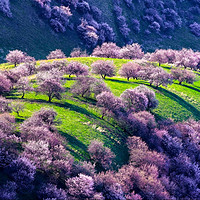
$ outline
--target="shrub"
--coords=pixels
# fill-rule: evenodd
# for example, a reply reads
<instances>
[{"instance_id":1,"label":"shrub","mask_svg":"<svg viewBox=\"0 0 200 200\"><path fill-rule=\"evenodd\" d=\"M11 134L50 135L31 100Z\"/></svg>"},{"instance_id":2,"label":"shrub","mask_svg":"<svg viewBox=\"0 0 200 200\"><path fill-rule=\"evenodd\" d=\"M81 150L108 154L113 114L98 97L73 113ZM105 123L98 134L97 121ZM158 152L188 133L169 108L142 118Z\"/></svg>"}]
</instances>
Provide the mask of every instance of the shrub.
<instances>
[{"instance_id":1,"label":"shrub","mask_svg":"<svg viewBox=\"0 0 200 200\"><path fill-rule=\"evenodd\" d=\"M191 32L198 37L200 37L200 24L199 24L196 22L192 23L194 24L190 24L189 29L190 27Z\"/></svg>"},{"instance_id":2,"label":"shrub","mask_svg":"<svg viewBox=\"0 0 200 200\"><path fill-rule=\"evenodd\" d=\"M8 17L12 17L12 13L10 9L10 4L9 0L4 0L0 1L0 11L1 11Z\"/></svg>"}]
</instances>

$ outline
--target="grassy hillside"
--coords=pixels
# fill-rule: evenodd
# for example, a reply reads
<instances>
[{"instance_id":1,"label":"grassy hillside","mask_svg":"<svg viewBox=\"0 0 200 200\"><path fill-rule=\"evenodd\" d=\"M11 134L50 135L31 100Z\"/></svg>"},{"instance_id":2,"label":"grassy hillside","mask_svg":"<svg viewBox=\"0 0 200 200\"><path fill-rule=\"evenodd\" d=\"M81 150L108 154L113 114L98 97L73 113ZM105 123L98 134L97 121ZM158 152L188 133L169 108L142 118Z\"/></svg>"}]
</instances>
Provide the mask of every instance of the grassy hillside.
<instances>
[{"instance_id":1,"label":"grassy hillside","mask_svg":"<svg viewBox=\"0 0 200 200\"><path fill-rule=\"evenodd\" d=\"M38 110L42 107L49 107L54 109L58 113L58 117L63 123L57 127L59 131L67 140L69 145L69 149L76 159L88 159L87 147L92 139L98 139L104 142L106 146L110 147L116 155L115 161L119 165L121 165L127 161L127 150L125 146L125 141L126 135L122 135L122 132L113 120L106 119L102 121L99 109L95 105L95 101L91 99L87 99L73 96L69 91L69 89L74 82L74 77L70 78L66 77L66 81L65 85L66 91L61 101L53 99L52 104L48 102L47 96L41 95L36 95L33 91L25 95L25 99L21 100L21 94L14 92L6 98L25 103L25 110L20 113L20 117L13 113L16 117L17 121L20 123L32 115L32 113ZM192 118L200 120L200 80L196 81L193 85L187 84L180 85L176 83L166 88L162 87L156 88L152 86L150 87L147 82L139 80L132 80L129 82L125 79L124 79L117 76L112 78L106 78L105 82L116 96L120 96L123 91L129 88L133 88L141 84L143 84L149 87L155 91L156 97L159 101L159 106L153 112L157 120L161 119L170 118L176 121L181 121ZM68 61L76 60L90 66L92 62L100 59L100 58L95 58L89 57L91 58L69 58ZM122 64L128 62L128 60L118 59L112 59L102 58L101 59L113 60L118 70ZM12 67L7 64L1 64L0 69ZM164 69L168 67L163 65ZM34 80L34 74L31 79ZM39 64L42 61L38 61Z\"/></svg>"},{"instance_id":2,"label":"grassy hillside","mask_svg":"<svg viewBox=\"0 0 200 200\"><path fill-rule=\"evenodd\" d=\"M33 5L33 0L26 0L14 1L10 0L10 7L13 17L9 18L6 17L0 12L0 25L1 29L0 36L0 62L3 62L4 59L9 50L18 49L26 52L37 59L42 59L51 51L57 48L61 49L68 55L73 48L79 46L85 49L85 45L77 33L76 29L80 22L81 15L77 12L72 11L73 15L71 22L74 26L74 30L67 29L66 33L57 33L52 30L47 19L42 19L37 10ZM177 28L169 34L151 32L151 34L147 34L144 32L148 29L148 25L143 18L145 13L144 2L133 2L135 9L131 10L127 6L124 1L120 1L120 6L122 9L122 15L125 16L127 25L130 30L128 38L128 41L124 40L122 35L119 30L113 10L114 7L113 0L99 1L88 0L89 5L98 7L102 12L101 22L107 22L116 35L116 43L121 46L128 42L136 42L140 43L145 51L152 51L158 48L170 48L179 49L183 47L197 49L195 50L200 50L199 45L199 37L194 36L190 31L188 25L194 22L200 23L199 16L188 12L188 9L194 5L189 1L180 2L176 0L176 7L175 11L177 11L181 17L182 23L182 28ZM131 19L138 19L140 22L140 27L141 31L139 33L133 32ZM57 1L52 1L52 5L58 5ZM163 0L164 4L170 1Z\"/></svg>"}]
</instances>

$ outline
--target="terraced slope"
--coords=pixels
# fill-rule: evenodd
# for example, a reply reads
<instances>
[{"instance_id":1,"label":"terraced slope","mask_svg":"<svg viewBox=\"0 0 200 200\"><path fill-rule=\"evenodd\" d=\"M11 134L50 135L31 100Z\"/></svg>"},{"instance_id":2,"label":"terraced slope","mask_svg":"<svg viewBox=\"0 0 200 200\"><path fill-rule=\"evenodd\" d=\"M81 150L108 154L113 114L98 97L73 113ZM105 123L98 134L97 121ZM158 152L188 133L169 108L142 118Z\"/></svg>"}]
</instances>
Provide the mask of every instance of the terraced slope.
<instances>
[{"instance_id":1,"label":"terraced slope","mask_svg":"<svg viewBox=\"0 0 200 200\"><path fill-rule=\"evenodd\" d=\"M17 92L13 92L8 98L14 101L21 101L25 104L25 108L24 112L20 113L20 117L16 116L18 122L20 123L25 119L31 116L33 112L37 111L42 107L50 107L56 110L58 114L58 118L63 122L58 127L59 132L68 140L70 152L78 159L88 159L87 147L92 139L99 139L106 143L104 144L111 148L116 155L116 164L121 165L127 161L127 150L124 145L126 136L115 123L113 120L106 119L102 121L100 111L95 105L95 101L91 99L87 99L73 96L69 91L69 89L74 82L74 77L70 78L66 77L66 82L65 86L66 90L64 97L61 101L53 99L52 103L49 103L47 97L43 95L37 95L37 97L33 91L25 95L25 99L20 99L21 95ZM152 86L150 87L147 82L140 80L132 80L129 82L125 79L124 79L117 76L112 78L108 78L104 81L110 88L113 93L118 96L125 90L129 88L133 88L141 84L148 86L156 92L156 96L159 101L159 107L153 111L157 119L167 118L171 118L176 121L180 121L185 120L191 117L200 120L200 80L196 81L193 85L187 84L179 85L176 83L166 88L162 87L156 88ZM69 58L68 61L77 60L88 65L97 60L102 58ZM103 58L107 60L113 60L118 70L124 62L125 63L129 60L111 59ZM7 64L1 64L0 69L14 67ZM34 74L31 78L34 80ZM39 64L42 61L38 61Z\"/></svg>"}]
</instances>

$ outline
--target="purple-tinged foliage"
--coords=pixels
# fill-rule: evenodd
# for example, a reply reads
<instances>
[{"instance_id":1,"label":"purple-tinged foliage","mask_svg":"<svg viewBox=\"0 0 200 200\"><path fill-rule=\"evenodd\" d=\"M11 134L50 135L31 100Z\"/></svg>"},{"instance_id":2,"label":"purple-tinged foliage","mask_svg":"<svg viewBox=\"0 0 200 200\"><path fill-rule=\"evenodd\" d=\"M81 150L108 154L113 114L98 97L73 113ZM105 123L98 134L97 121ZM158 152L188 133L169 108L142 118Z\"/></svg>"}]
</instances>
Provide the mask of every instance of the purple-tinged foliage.
<instances>
[{"instance_id":1,"label":"purple-tinged foliage","mask_svg":"<svg viewBox=\"0 0 200 200\"><path fill-rule=\"evenodd\" d=\"M1 96L0 97L0 113L10 112L11 110L11 108L9 104L10 104L10 101L5 98Z\"/></svg>"},{"instance_id":2,"label":"purple-tinged foliage","mask_svg":"<svg viewBox=\"0 0 200 200\"><path fill-rule=\"evenodd\" d=\"M142 93L140 93L136 91L133 89L126 89L121 95L120 97L122 100L128 112L136 112L143 111L147 109L148 101L147 97Z\"/></svg>"},{"instance_id":3,"label":"purple-tinged foliage","mask_svg":"<svg viewBox=\"0 0 200 200\"><path fill-rule=\"evenodd\" d=\"M11 82L6 76L1 73L0 74L0 95L1 95L10 91L12 86Z\"/></svg>"},{"instance_id":4,"label":"purple-tinged foliage","mask_svg":"<svg viewBox=\"0 0 200 200\"><path fill-rule=\"evenodd\" d=\"M134 19L131 21L132 25L132 29L137 33L141 32L140 31L140 22L136 19Z\"/></svg>"},{"instance_id":5,"label":"purple-tinged foliage","mask_svg":"<svg viewBox=\"0 0 200 200\"><path fill-rule=\"evenodd\" d=\"M90 7L89 3L83 0L77 3L77 8L80 13L85 14L89 12L90 12Z\"/></svg>"},{"instance_id":6,"label":"purple-tinged foliage","mask_svg":"<svg viewBox=\"0 0 200 200\"><path fill-rule=\"evenodd\" d=\"M36 112L28 119L21 124L20 129L22 133L24 133L29 132L32 127L45 127L49 130L51 131L55 130L55 124L57 123L56 118L57 114L53 109L49 108L42 108L42 109Z\"/></svg>"},{"instance_id":7,"label":"purple-tinged foliage","mask_svg":"<svg viewBox=\"0 0 200 200\"><path fill-rule=\"evenodd\" d=\"M132 136L133 137L129 137L127 143L129 149L130 157L129 163L134 166L136 167L140 167L146 165L153 165L157 166L160 170L164 170L166 168L167 164L167 160L165 156L156 152L157 151L150 151L148 148L147 144L144 142L138 137Z\"/></svg>"},{"instance_id":8,"label":"purple-tinged foliage","mask_svg":"<svg viewBox=\"0 0 200 200\"><path fill-rule=\"evenodd\" d=\"M8 55L7 53L6 59L8 62L14 64L16 68L16 65L22 63L24 61L25 57L25 55L22 51L18 50L12 50L14 51L10 51Z\"/></svg>"},{"instance_id":9,"label":"purple-tinged foliage","mask_svg":"<svg viewBox=\"0 0 200 200\"><path fill-rule=\"evenodd\" d=\"M104 116L112 116L117 117L120 113L124 111L124 106L122 100L120 98L116 97L110 92L105 91L98 95L97 94L96 100L97 98L97 107L98 105L101 109L102 115L102 120Z\"/></svg>"},{"instance_id":10,"label":"purple-tinged foliage","mask_svg":"<svg viewBox=\"0 0 200 200\"><path fill-rule=\"evenodd\" d=\"M158 105L159 103L157 99L156 100L155 92L147 87L143 85L141 85L135 88L134 89L135 92L144 94L147 97L148 101L147 106L147 110L155 109Z\"/></svg>"},{"instance_id":11,"label":"purple-tinged foliage","mask_svg":"<svg viewBox=\"0 0 200 200\"><path fill-rule=\"evenodd\" d=\"M120 51L120 47L119 47L114 43L104 43L100 46L97 46L93 51L92 55L96 57L100 57L113 58L119 58Z\"/></svg>"},{"instance_id":12,"label":"purple-tinged foliage","mask_svg":"<svg viewBox=\"0 0 200 200\"><path fill-rule=\"evenodd\" d=\"M110 42L115 40L115 34L112 28L106 23L101 23L99 29L98 33L99 37L99 43L101 44L105 42Z\"/></svg>"},{"instance_id":13,"label":"purple-tinged foliage","mask_svg":"<svg viewBox=\"0 0 200 200\"><path fill-rule=\"evenodd\" d=\"M95 6L91 6L91 12L95 20L100 21L101 20L102 12L99 8Z\"/></svg>"},{"instance_id":14,"label":"purple-tinged foliage","mask_svg":"<svg viewBox=\"0 0 200 200\"><path fill-rule=\"evenodd\" d=\"M144 53L141 48L139 44L135 43L132 43L134 44L123 46L125 47L121 48L120 53L120 58L129 59L141 59L144 55Z\"/></svg>"},{"instance_id":15,"label":"purple-tinged foliage","mask_svg":"<svg viewBox=\"0 0 200 200\"><path fill-rule=\"evenodd\" d=\"M77 30L81 37L85 42L87 47L92 48L90 47L95 47L97 45L99 37L97 33L98 32L96 28L91 25L90 26L87 20L82 18L81 20L81 24L77 27Z\"/></svg>"},{"instance_id":16,"label":"purple-tinged foliage","mask_svg":"<svg viewBox=\"0 0 200 200\"><path fill-rule=\"evenodd\" d=\"M22 193L28 193L33 189L33 185L34 177L36 172L36 168L30 160L24 157L18 157L17 159L12 161L12 163L8 166L6 170L8 175L9 176L14 180L17 185L18 190Z\"/></svg>"},{"instance_id":17,"label":"purple-tinged foliage","mask_svg":"<svg viewBox=\"0 0 200 200\"><path fill-rule=\"evenodd\" d=\"M88 66L76 61L74 61L70 62L64 69L64 72L69 75L69 77L72 75L76 75L76 77L82 76L86 76L90 73L89 72Z\"/></svg>"},{"instance_id":18,"label":"purple-tinged foliage","mask_svg":"<svg viewBox=\"0 0 200 200\"><path fill-rule=\"evenodd\" d=\"M192 33L198 37L200 36L200 24L199 24L196 22L195 22L189 26L190 29Z\"/></svg>"},{"instance_id":19,"label":"purple-tinged foliage","mask_svg":"<svg viewBox=\"0 0 200 200\"><path fill-rule=\"evenodd\" d=\"M86 51L87 50L83 51L79 48L74 48L70 54L70 57L88 57L88 55Z\"/></svg>"},{"instance_id":20,"label":"purple-tinged foliage","mask_svg":"<svg viewBox=\"0 0 200 200\"><path fill-rule=\"evenodd\" d=\"M17 82L15 86L15 87L18 91L18 92L22 93L22 97L21 98L23 99L26 92L32 91L33 90L32 86L31 86L29 81L28 78L24 77L22 78L20 78Z\"/></svg>"},{"instance_id":21,"label":"purple-tinged foliage","mask_svg":"<svg viewBox=\"0 0 200 200\"><path fill-rule=\"evenodd\" d=\"M109 171L105 173L102 173L104 172L95 175L94 180L94 184L95 188L97 191L102 193L106 200L107 199L124 200L125 200L124 193L120 184L116 178L115 177L114 173L110 171Z\"/></svg>"},{"instance_id":22,"label":"purple-tinged foliage","mask_svg":"<svg viewBox=\"0 0 200 200\"><path fill-rule=\"evenodd\" d=\"M119 27L120 32L125 39L127 39L129 35L130 29L129 30L128 26L126 22L126 18L125 17L121 15L122 16L117 17L117 20Z\"/></svg>"},{"instance_id":23,"label":"purple-tinged foliage","mask_svg":"<svg viewBox=\"0 0 200 200\"><path fill-rule=\"evenodd\" d=\"M10 18L12 17L12 13L10 9L10 1L8 0L1 0L0 3L0 11L4 13L4 15L5 15Z\"/></svg>"},{"instance_id":24,"label":"purple-tinged foliage","mask_svg":"<svg viewBox=\"0 0 200 200\"><path fill-rule=\"evenodd\" d=\"M53 98L61 99L62 97L61 95L64 91L64 89L60 83L60 82L51 78L48 78L46 79L41 82L39 82L39 86L36 88L36 92L44 94L48 96L48 101L51 102Z\"/></svg>"},{"instance_id":25,"label":"purple-tinged foliage","mask_svg":"<svg viewBox=\"0 0 200 200\"><path fill-rule=\"evenodd\" d=\"M91 77L79 77L72 87L71 88L71 92L76 95L81 95L83 97L91 97L93 94L96 99L96 96L103 92L107 91L108 92L110 91L107 87L105 83L102 80Z\"/></svg>"},{"instance_id":26,"label":"purple-tinged foliage","mask_svg":"<svg viewBox=\"0 0 200 200\"><path fill-rule=\"evenodd\" d=\"M195 75L194 73L187 70L182 70L179 68L174 68L176 69L172 69L171 72L172 75L174 80L178 80L180 85L181 84L183 83L181 82L185 82L188 83L193 84L193 82L194 82L196 78L195 79Z\"/></svg>"},{"instance_id":27,"label":"purple-tinged foliage","mask_svg":"<svg viewBox=\"0 0 200 200\"><path fill-rule=\"evenodd\" d=\"M115 66L114 66L113 62L109 61L99 60L97 61L93 63L92 62L91 68L92 66L92 71L91 71L92 73L101 75L101 76L104 80L106 76L111 77L115 75L116 74L115 70Z\"/></svg>"},{"instance_id":28,"label":"purple-tinged foliage","mask_svg":"<svg viewBox=\"0 0 200 200\"><path fill-rule=\"evenodd\" d=\"M70 178L67 180L66 181L66 185L68 193L72 198L74 197L79 199L83 199L90 198L94 195L94 181L92 177L83 174L79 174L79 176L77 177Z\"/></svg>"},{"instance_id":29,"label":"purple-tinged foliage","mask_svg":"<svg viewBox=\"0 0 200 200\"><path fill-rule=\"evenodd\" d=\"M38 192L38 197L41 199L47 200L49 199L64 200L68 199L68 197L66 191L60 188L59 190L56 185L49 183L45 184L43 184L40 188L40 190Z\"/></svg>"},{"instance_id":30,"label":"purple-tinged foliage","mask_svg":"<svg viewBox=\"0 0 200 200\"><path fill-rule=\"evenodd\" d=\"M130 78L137 79L138 77L138 73L141 69L141 66L138 64L133 62L129 62L124 64L123 64L121 68L118 73L119 73L120 76L127 78L128 82Z\"/></svg>"},{"instance_id":31,"label":"purple-tinged foliage","mask_svg":"<svg viewBox=\"0 0 200 200\"><path fill-rule=\"evenodd\" d=\"M170 195L162 184L160 179L159 178L159 172L158 168L154 165L145 165L139 168L132 165L125 165L118 171L117 176L118 180L122 187L124 192L127 194L133 193L131 192L136 191L142 198L147 199L157 199L161 200L166 199L170 199Z\"/></svg>"},{"instance_id":32,"label":"purple-tinged foliage","mask_svg":"<svg viewBox=\"0 0 200 200\"><path fill-rule=\"evenodd\" d=\"M111 167L112 161L115 156L113 152L108 148L103 146L103 143L97 140L92 140L88 148L88 151L92 159L96 164L105 169L109 169Z\"/></svg>"},{"instance_id":33,"label":"purple-tinged foliage","mask_svg":"<svg viewBox=\"0 0 200 200\"><path fill-rule=\"evenodd\" d=\"M23 144L24 150L22 154L22 156L27 158L33 162L35 166L39 169L46 170L49 166L50 165L52 160L52 156L49 149L49 143L45 141L41 140L37 141L31 141L31 140L26 143Z\"/></svg>"},{"instance_id":34,"label":"purple-tinged foliage","mask_svg":"<svg viewBox=\"0 0 200 200\"><path fill-rule=\"evenodd\" d=\"M1 185L0 190L0 199L3 200L11 200L18 199L17 196L16 190L17 188L17 184L15 182L11 181L7 181L7 183L3 185Z\"/></svg>"},{"instance_id":35,"label":"purple-tinged foliage","mask_svg":"<svg viewBox=\"0 0 200 200\"><path fill-rule=\"evenodd\" d=\"M56 51L51 51L49 55L48 54L47 59L59 59L66 58L65 54L59 49L54 50Z\"/></svg>"},{"instance_id":36,"label":"purple-tinged foliage","mask_svg":"<svg viewBox=\"0 0 200 200\"><path fill-rule=\"evenodd\" d=\"M65 32L67 27L68 27L69 23L69 17L73 15L72 14L69 7L62 6L58 7L59 6L54 6L51 12L51 17L50 24L56 32ZM62 58L64 58L63 56Z\"/></svg>"}]
</instances>

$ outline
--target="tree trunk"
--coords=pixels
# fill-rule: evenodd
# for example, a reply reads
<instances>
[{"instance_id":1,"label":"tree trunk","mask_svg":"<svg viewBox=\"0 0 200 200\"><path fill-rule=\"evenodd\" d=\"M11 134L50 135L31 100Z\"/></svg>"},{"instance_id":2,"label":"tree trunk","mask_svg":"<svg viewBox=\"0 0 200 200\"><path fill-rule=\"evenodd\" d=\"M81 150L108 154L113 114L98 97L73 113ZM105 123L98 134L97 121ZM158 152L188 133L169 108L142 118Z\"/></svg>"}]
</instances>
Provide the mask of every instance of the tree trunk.
<instances>
[{"instance_id":1,"label":"tree trunk","mask_svg":"<svg viewBox=\"0 0 200 200\"><path fill-rule=\"evenodd\" d=\"M21 98L24 99L24 97L25 93L23 91L22 96Z\"/></svg>"},{"instance_id":2,"label":"tree trunk","mask_svg":"<svg viewBox=\"0 0 200 200\"><path fill-rule=\"evenodd\" d=\"M51 102L52 98L53 97L49 96L48 102Z\"/></svg>"},{"instance_id":3,"label":"tree trunk","mask_svg":"<svg viewBox=\"0 0 200 200\"><path fill-rule=\"evenodd\" d=\"M129 77L127 77L128 82L129 81Z\"/></svg>"},{"instance_id":4,"label":"tree trunk","mask_svg":"<svg viewBox=\"0 0 200 200\"><path fill-rule=\"evenodd\" d=\"M183 83L180 81L179 84L180 85Z\"/></svg>"}]
</instances>

